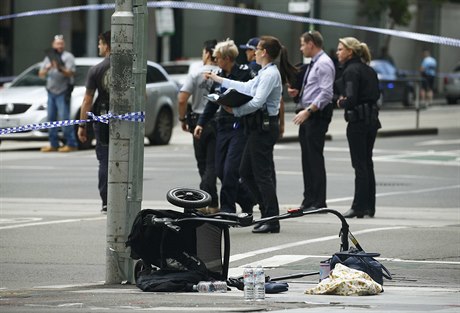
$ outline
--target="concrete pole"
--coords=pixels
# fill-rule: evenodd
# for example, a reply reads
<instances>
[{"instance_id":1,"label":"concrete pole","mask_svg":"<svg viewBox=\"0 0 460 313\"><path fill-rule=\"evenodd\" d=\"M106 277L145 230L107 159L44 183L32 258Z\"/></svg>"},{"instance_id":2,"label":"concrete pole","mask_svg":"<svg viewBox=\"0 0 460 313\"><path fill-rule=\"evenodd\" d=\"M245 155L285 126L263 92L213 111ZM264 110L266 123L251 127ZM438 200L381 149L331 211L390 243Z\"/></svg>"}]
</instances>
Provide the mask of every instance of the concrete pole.
<instances>
[{"instance_id":1,"label":"concrete pole","mask_svg":"<svg viewBox=\"0 0 460 313\"><path fill-rule=\"evenodd\" d=\"M99 22L98 13L100 11L92 10L88 10L86 14L86 29L90 31L87 32L86 45L86 57L98 57L98 36L99 32L97 31ZM93 5L98 4L98 0L89 0L87 4Z\"/></svg>"},{"instance_id":2,"label":"concrete pole","mask_svg":"<svg viewBox=\"0 0 460 313\"><path fill-rule=\"evenodd\" d=\"M125 246L134 218L141 209L143 172L143 153L144 127L143 123L117 120L110 120L109 162L108 195L107 236L106 267L106 284L129 283L134 283L133 262L129 254L129 250ZM116 0L116 10L112 16L111 61L111 74L112 84L110 92L110 111L117 115L132 112L145 111L146 46L147 16L146 0Z\"/></svg>"}]
</instances>

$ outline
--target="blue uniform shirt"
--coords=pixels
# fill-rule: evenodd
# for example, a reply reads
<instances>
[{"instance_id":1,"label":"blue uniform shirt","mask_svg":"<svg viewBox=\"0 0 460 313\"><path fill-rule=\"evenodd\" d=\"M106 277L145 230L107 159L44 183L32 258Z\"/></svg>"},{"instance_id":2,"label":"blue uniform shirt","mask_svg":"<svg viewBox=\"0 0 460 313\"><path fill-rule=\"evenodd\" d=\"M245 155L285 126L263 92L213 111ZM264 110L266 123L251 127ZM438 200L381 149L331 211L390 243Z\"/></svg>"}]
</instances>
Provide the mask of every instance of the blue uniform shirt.
<instances>
[{"instance_id":1,"label":"blue uniform shirt","mask_svg":"<svg viewBox=\"0 0 460 313\"><path fill-rule=\"evenodd\" d=\"M281 76L276 65L272 63L269 63L261 69L256 77L246 82L240 82L227 79L223 79L222 86L225 88L233 88L241 92L252 96L254 98L247 103L237 108L233 108L233 114L238 117L250 114L266 106L269 116L277 116L279 112L279 107L281 98L282 88Z\"/></svg>"}]
</instances>

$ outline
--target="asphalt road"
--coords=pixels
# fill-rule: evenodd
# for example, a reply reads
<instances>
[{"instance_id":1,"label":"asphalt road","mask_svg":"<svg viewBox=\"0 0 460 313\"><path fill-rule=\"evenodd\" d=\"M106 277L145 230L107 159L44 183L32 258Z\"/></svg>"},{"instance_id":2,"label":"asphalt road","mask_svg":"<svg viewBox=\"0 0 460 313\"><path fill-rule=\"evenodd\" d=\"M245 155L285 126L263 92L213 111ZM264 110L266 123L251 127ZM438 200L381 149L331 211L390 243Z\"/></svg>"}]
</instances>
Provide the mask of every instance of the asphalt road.
<instances>
[{"instance_id":1,"label":"asphalt road","mask_svg":"<svg viewBox=\"0 0 460 313\"><path fill-rule=\"evenodd\" d=\"M24 307L24 297L9 298L13 294L21 294L21 290L54 290L70 285L100 284L105 280L106 216L99 214L100 205L97 190L97 162L93 151L80 151L68 154L38 152L36 143L23 143L16 148L0 151L0 239L0 299L5 311L28 312ZM395 279L384 282L389 290L427 288L456 290L448 300L459 306L458 294L460 283L460 127L444 127L440 118L439 134L378 138L374 152L374 159L377 182L377 212L375 218L355 219L348 220L352 232L366 251L381 253L381 260L392 273ZM339 250L339 220L329 215L310 215L281 221L281 234L253 235L248 228L231 228L231 243L230 276L239 274L245 264L263 264L270 277L317 270L320 262ZM172 208L166 200L166 192L173 187L198 187L198 177L192 146L181 133L169 146L145 146L143 208ZM344 136L333 136L333 140L327 142L325 150L328 185L328 207L344 213L352 202L354 174L351 167L347 143ZM277 143L275 154L279 200L282 212L299 205L302 199L302 177L300 163L300 149L297 142ZM298 279L299 289L316 284L317 275ZM424 292L420 291L414 296L423 304ZM448 107L446 119L451 118L452 107ZM23 309L12 310L17 306Z\"/></svg>"}]
</instances>

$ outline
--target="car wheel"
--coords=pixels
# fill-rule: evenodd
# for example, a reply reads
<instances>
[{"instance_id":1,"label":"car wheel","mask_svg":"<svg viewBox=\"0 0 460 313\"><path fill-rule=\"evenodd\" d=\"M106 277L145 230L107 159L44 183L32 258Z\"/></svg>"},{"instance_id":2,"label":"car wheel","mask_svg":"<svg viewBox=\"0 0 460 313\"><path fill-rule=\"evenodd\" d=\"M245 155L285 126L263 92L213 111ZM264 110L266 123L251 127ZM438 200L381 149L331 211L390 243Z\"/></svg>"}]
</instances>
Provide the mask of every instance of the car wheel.
<instances>
[{"instance_id":1,"label":"car wheel","mask_svg":"<svg viewBox=\"0 0 460 313\"><path fill-rule=\"evenodd\" d=\"M164 145L168 144L172 135L173 127L173 119L171 110L165 107L159 111L156 121L155 128L152 133L147 136L149 140L152 145Z\"/></svg>"},{"instance_id":2,"label":"car wheel","mask_svg":"<svg viewBox=\"0 0 460 313\"><path fill-rule=\"evenodd\" d=\"M186 188L175 188L168 191L166 197L169 202L174 205L187 209L194 209L208 206L211 202L211 198L210 194L202 190Z\"/></svg>"},{"instance_id":3,"label":"car wheel","mask_svg":"<svg viewBox=\"0 0 460 313\"><path fill-rule=\"evenodd\" d=\"M456 98L450 97L446 97L447 104L456 104L457 100Z\"/></svg>"}]
</instances>

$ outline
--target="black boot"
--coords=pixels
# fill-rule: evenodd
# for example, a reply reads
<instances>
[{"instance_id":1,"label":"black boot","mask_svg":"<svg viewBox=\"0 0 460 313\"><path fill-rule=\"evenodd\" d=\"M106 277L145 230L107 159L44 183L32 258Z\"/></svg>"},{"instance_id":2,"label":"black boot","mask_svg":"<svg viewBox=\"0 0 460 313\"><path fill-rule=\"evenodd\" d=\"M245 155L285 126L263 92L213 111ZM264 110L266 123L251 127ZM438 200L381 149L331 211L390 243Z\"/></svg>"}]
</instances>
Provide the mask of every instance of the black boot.
<instances>
[{"instance_id":1,"label":"black boot","mask_svg":"<svg viewBox=\"0 0 460 313\"><path fill-rule=\"evenodd\" d=\"M363 218L364 216L367 212L363 211L359 211L352 209L349 210L343 214L343 217L348 218L352 218L356 217L359 218Z\"/></svg>"}]
</instances>

